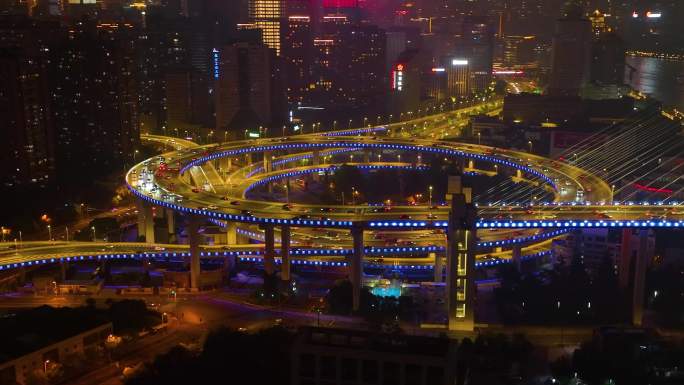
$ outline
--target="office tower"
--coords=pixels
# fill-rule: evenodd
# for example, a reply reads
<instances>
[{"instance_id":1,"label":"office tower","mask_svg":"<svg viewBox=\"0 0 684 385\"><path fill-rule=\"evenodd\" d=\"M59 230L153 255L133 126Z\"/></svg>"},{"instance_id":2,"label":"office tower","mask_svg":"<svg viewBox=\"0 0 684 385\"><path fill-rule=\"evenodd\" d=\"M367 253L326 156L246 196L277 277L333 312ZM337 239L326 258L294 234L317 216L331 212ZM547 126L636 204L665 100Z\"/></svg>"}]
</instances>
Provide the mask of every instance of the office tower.
<instances>
[{"instance_id":1,"label":"office tower","mask_svg":"<svg viewBox=\"0 0 684 385\"><path fill-rule=\"evenodd\" d=\"M0 155L0 181L5 188L44 187L54 180L54 163L53 132L45 58L33 55L20 48L0 48L0 127L4 127L0 133L0 141L6 145Z\"/></svg>"},{"instance_id":2,"label":"office tower","mask_svg":"<svg viewBox=\"0 0 684 385\"><path fill-rule=\"evenodd\" d=\"M447 94L451 96L467 96L470 92L471 73L469 60L465 58L454 58L450 60L445 64L447 76Z\"/></svg>"},{"instance_id":3,"label":"office tower","mask_svg":"<svg viewBox=\"0 0 684 385\"><path fill-rule=\"evenodd\" d=\"M132 163L135 148L139 145L139 128L137 110L138 98L135 67L135 34L132 27L123 25L97 25L93 22L85 21L72 26L57 47L52 50L54 54L50 77L52 82L52 100L57 142L57 154L60 178L72 179L85 179L95 175L103 175Z\"/></svg>"},{"instance_id":4,"label":"office tower","mask_svg":"<svg viewBox=\"0 0 684 385\"><path fill-rule=\"evenodd\" d=\"M285 84L288 101L290 103L300 103L304 101L307 90L311 82L311 68L313 57L313 35L311 17L293 15L288 17L286 27L283 34L281 50L281 54L284 64Z\"/></svg>"},{"instance_id":5,"label":"office tower","mask_svg":"<svg viewBox=\"0 0 684 385\"><path fill-rule=\"evenodd\" d=\"M552 62L551 75L548 90L549 94L561 96L577 96L590 78L591 48L592 35L591 22L584 17L582 7L575 1L569 1L565 7L562 18L557 20L555 33L553 37Z\"/></svg>"},{"instance_id":6,"label":"office tower","mask_svg":"<svg viewBox=\"0 0 684 385\"><path fill-rule=\"evenodd\" d=\"M384 90L386 37L384 31L373 25L350 23L346 16L325 16L322 25L322 32L314 41L314 62L313 75L315 80L311 98L318 103L347 105L375 103Z\"/></svg>"},{"instance_id":7,"label":"office tower","mask_svg":"<svg viewBox=\"0 0 684 385\"><path fill-rule=\"evenodd\" d=\"M594 83L601 84L620 85L624 83L625 61L625 49L623 40L616 33L605 33L598 38L592 45L591 80Z\"/></svg>"},{"instance_id":8,"label":"office tower","mask_svg":"<svg viewBox=\"0 0 684 385\"><path fill-rule=\"evenodd\" d=\"M421 78L423 66L421 62L421 56L418 50L413 49L402 52L392 64L392 68L390 74L390 113L398 117L402 112L417 111L420 105L421 90L422 88Z\"/></svg>"},{"instance_id":9,"label":"office tower","mask_svg":"<svg viewBox=\"0 0 684 385\"><path fill-rule=\"evenodd\" d=\"M165 76L165 106L167 131L195 126L208 126L213 124L209 120L209 106L208 81L203 74L191 69L180 69L166 71Z\"/></svg>"},{"instance_id":10,"label":"office tower","mask_svg":"<svg viewBox=\"0 0 684 385\"><path fill-rule=\"evenodd\" d=\"M456 44L455 55L459 57L467 60L471 78L469 83L470 91L476 93L482 92L488 87L492 77L494 38L494 32L487 18L482 16L466 16L463 21L460 41Z\"/></svg>"},{"instance_id":11,"label":"office tower","mask_svg":"<svg viewBox=\"0 0 684 385\"><path fill-rule=\"evenodd\" d=\"M215 94L216 128L223 130L233 131L234 137L240 137L242 130L254 130L262 126L268 126L272 121L271 92L272 51L264 45L245 42L241 42L217 48L214 53L218 61L218 72L214 90Z\"/></svg>"},{"instance_id":12,"label":"office tower","mask_svg":"<svg viewBox=\"0 0 684 385\"><path fill-rule=\"evenodd\" d=\"M285 8L284 0L249 0L248 11L250 23L254 24L256 28L261 29L263 42L266 46L275 50L278 55L280 54L281 44L281 32Z\"/></svg>"}]
</instances>

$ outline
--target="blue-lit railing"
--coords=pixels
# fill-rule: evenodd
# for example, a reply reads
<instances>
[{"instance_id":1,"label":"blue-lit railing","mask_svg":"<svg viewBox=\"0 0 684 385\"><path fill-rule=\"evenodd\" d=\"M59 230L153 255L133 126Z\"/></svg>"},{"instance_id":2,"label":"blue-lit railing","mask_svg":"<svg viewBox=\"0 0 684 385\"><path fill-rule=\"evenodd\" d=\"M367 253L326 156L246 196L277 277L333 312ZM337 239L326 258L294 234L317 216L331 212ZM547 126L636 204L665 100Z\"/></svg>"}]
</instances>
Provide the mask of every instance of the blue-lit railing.
<instances>
[{"instance_id":1,"label":"blue-lit railing","mask_svg":"<svg viewBox=\"0 0 684 385\"><path fill-rule=\"evenodd\" d=\"M325 148L345 148L352 147L408 151L409 152L421 152L432 153L447 156L465 157L470 159L486 161L520 170L543 180L557 191L558 189L555 183L552 179L541 172L535 169L498 157L473 153L441 147L437 147L397 144L370 142L362 142L334 141L336 142L310 143L287 143L266 145L222 151L200 157L187 163L181 168L180 173L182 174L190 168L200 165L212 160L228 156L250 153L279 150L295 150Z\"/></svg>"},{"instance_id":2,"label":"blue-lit railing","mask_svg":"<svg viewBox=\"0 0 684 385\"><path fill-rule=\"evenodd\" d=\"M5 264L0 264L0 271L4 271L24 267L38 266L63 262L78 262L120 260L133 260L152 259L162 261L187 258L191 256L190 252L143 252L139 253L119 253L57 257ZM263 250L247 250L243 251L200 251L200 258L214 258L237 257L241 261L250 262L256 262L263 259ZM365 255L382 255L402 253L408 254L443 251L443 248L432 246L420 246L416 247L370 247L364 249ZM292 249L291 256L320 256L324 257L349 256L353 254L353 249ZM346 266L346 262L301 260L293 259L291 264L334 266ZM505 263L510 260L493 260L489 261L476 262L476 266L488 266ZM547 251L521 257L523 260L549 254ZM277 263L281 263L280 258L276 258Z\"/></svg>"},{"instance_id":3,"label":"blue-lit railing","mask_svg":"<svg viewBox=\"0 0 684 385\"><path fill-rule=\"evenodd\" d=\"M306 159L314 158L312 153L305 154L289 157L284 158L273 161L272 163L273 167L281 165ZM344 148L346 149L333 150L320 154L320 156L330 156L342 153L357 151L360 149L356 148ZM255 175L264 171L264 166L257 166L253 170L246 174L245 178L249 178Z\"/></svg>"},{"instance_id":4,"label":"blue-lit railing","mask_svg":"<svg viewBox=\"0 0 684 385\"><path fill-rule=\"evenodd\" d=\"M331 165L324 167L310 168L299 170L283 172L283 173L272 175L254 182L248 186L244 191L245 194L254 188L271 182L286 178L321 172L331 171L333 172L340 167L336 165ZM364 170L391 169L403 169L422 170L427 169L423 166L401 165L389 165L367 164L362 165L355 165L355 167Z\"/></svg>"}]
</instances>

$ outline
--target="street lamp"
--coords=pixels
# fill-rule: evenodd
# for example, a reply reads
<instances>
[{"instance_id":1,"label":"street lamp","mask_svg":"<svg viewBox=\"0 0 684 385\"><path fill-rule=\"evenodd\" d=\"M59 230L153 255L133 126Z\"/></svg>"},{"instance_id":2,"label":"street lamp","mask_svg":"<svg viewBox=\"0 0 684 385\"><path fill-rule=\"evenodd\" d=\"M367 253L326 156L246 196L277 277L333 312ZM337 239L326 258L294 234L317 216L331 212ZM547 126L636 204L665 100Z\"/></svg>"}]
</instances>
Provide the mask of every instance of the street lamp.
<instances>
[{"instance_id":1,"label":"street lamp","mask_svg":"<svg viewBox=\"0 0 684 385\"><path fill-rule=\"evenodd\" d=\"M91 229L93 238L93 242L97 241L96 240L96 231L95 226L92 226Z\"/></svg>"},{"instance_id":2,"label":"street lamp","mask_svg":"<svg viewBox=\"0 0 684 385\"><path fill-rule=\"evenodd\" d=\"M47 226L48 234L48 240L51 241L52 239L51 229L51 225L48 224Z\"/></svg>"},{"instance_id":3,"label":"street lamp","mask_svg":"<svg viewBox=\"0 0 684 385\"><path fill-rule=\"evenodd\" d=\"M65 239L68 243L69 240L69 231L68 226L65 226Z\"/></svg>"},{"instance_id":4,"label":"street lamp","mask_svg":"<svg viewBox=\"0 0 684 385\"><path fill-rule=\"evenodd\" d=\"M478 139L478 145L481 145L481 133L479 132L477 133Z\"/></svg>"},{"instance_id":5,"label":"street lamp","mask_svg":"<svg viewBox=\"0 0 684 385\"><path fill-rule=\"evenodd\" d=\"M528 142L529 152L532 153L532 146L533 144L531 140L528 140Z\"/></svg>"},{"instance_id":6,"label":"street lamp","mask_svg":"<svg viewBox=\"0 0 684 385\"><path fill-rule=\"evenodd\" d=\"M50 361L51 360L45 360L44 363L44 371L46 374L47 370L47 366Z\"/></svg>"},{"instance_id":7,"label":"street lamp","mask_svg":"<svg viewBox=\"0 0 684 385\"><path fill-rule=\"evenodd\" d=\"M432 205L432 195L433 187L431 184L429 187L429 206L431 209Z\"/></svg>"},{"instance_id":8,"label":"street lamp","mask_svg":"<svg viewBox=\"0 0 684 385\"><path fill-rule=\"evenodd\" d=\"M286 203L288 204L290 203L289 196L289 190L287 182L286 183L284 186L286 195Z\"/></svg>"}]
</instances>

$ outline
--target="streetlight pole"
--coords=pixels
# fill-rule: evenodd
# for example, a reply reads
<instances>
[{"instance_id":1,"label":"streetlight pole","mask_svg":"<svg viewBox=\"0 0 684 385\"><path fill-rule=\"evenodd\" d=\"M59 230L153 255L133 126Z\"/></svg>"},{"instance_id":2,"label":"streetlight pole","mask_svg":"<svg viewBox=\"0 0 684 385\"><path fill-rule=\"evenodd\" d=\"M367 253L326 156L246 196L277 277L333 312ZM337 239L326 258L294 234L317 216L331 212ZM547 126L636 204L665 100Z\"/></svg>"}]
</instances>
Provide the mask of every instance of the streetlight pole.
<instances>
[{"instance_id":1,"label":"streetlight pole","mask_svg":"<svg viewBox=\"0 0 684 385\"><path fill-rule=\"evenodd\" d=\"M48 233L48 240L50 241L52 240L51 225L47 225Z\"/></svg>"},{"instance_id":2,"label":"streetlight pole","mask_svg":"<svg viewBox=\"0 0 684 385\"><path fill-rule=\"evenodd\" d=\"M65 237L67 242L69 241L69 231L68 226L65 226L65 235L66 233Z\"/></svg>"},{"instance_id":3,"label":"streetlight pole","mask_svg":"<svg viewBox=\"0 0 684 385\"><path fill-rule=\"evenodd\" d=\"M290 203L289 196L289 190L288 185L286 180L286 183L284 187L285 187L286 199L286 203L288 204Z\"/></svg>"},{"instance_id":4,"label":"streetlight pole","mask_svg":"<svg viewBox=\"0 0 684 385\"><path fill-rule=\"evenodd\" d=\"M95 226L93 226L91 227L93 238L93 242L97 241L96 240L96 231Z\"/></svg>"},{"instance_id":5,"label":"streetlight pole","mask_svg":"<svg viewBox=\"0 0 684 385\"><path fill-rule=\"evenodd\" d=\"M431 209L432 205L432 195L433 187L431 184L429 187L429 206Z\"/></svg>"}]
</instances>

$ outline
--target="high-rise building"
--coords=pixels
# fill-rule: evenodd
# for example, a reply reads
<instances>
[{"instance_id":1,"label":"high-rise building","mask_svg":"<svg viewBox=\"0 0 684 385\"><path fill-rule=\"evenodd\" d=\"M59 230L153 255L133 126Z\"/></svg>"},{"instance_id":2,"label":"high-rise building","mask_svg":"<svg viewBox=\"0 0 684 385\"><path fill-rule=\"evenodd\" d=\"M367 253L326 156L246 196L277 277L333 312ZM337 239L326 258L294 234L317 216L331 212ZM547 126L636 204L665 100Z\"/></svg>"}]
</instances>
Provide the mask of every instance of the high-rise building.
<instances>
[{"instance_id":1,"label":"high-rise building","mask_svg":"<svg viewBox=\"0 0 684 385\"><path fill-rule=\"evenodd\" d=\"M447 94L451 96L467 96L470 92L471 73L469 60L464 58L453 58L445 64L447 76Z\"/></svg>"},{"instance_id":2,"label":"high-rise building","mask_svg":"<svg viewBox=\"0 0 684 385\"><path fill-rule=\"evenodd\" d=\"M287 97L290 104L304 102L307 90L312 82L311 69L313 58L313 36L311 16L303 16L293 15L288 17L287 24L282 37L281 54L284 64L285 84Z\"/></svg>"},{"instance_id":3,"label":"high-rise building","mask_svg":"<svg viewBox=\"0 0 684 385\"><path fill-rule=\"evenodd\" d=\"M53 181L55 172L53 140L53 132L46 65L45 58L34 56L19 48L4 49L0 48L0 124L3 128L0 133L0 140L5 146L0 153L0 181L5 188L44 187Z\"/></svg>"},{"instance_id":4,"label":"high-rise building","mask_svg":"<svg viewBox=\"0 0 684 385\"><path fill-rule=\"evenodd\" d=\"M584 17L582 8L577 1L569 1L566 5L561 19L557 20L555 33L553 39L551 74L548 89L548 94L563 96L577 96L590 79L591 47L592 37L591 22Z\"/></svg>"},{"instance_id":5,"label":"high-rise building","mask_svg":"<svg viewBox=\"0 0 684 385\"><path fill-rule=\"evenodd\" d=\"M57 155L60 177L64 179L71 178L83 179L117 170L133 161L134 151L139 143L139 127L137 111L138 99L135 66L135 32L131 25L97 25L93 22L84 21L72 26L60 44L52 50L54 55L50 73L53 111L57 143Z\"/></svg>"},{"instance_id":6,"label":"high-rise building","mask_svg":"<svg viewBox=\"0 0 684 385\"><path fill-rule=\"evenodd\" d=\"M210 104L208 90L208 81L202 73L189 69L178 69L166 71L165 80L165 97L166 125L172 130L186 128L192 126L207 126L214 124L206 120L209 118L209 108Z\"/></svg>"},{"instance_id":7,"label":"high-rise building","mask_svg":"<svg viewBox=\"0 0 684 385\"><path fill-rule=\"evenodd\" d=\"M592 43L591 80L594 83L608 85L620 85L624 83L625 61L625 50L623 41L616 33L605 33Z\"/></svg>"},{"instance_id":8,"label":"high-rise building","mask_svg":"<svg viewBox=\"0 0 684 385\"><path fill-rule=\"evenodd\" d=\"M233 131L234 137L239 137L243 134L243 130L253 131L261 126L267 127L272 122L272 106L271 102L272 88L272 72L273 52L265 45L242 42L224 46L214 51L217 62L217 71L214 90L215 94L216 129Z\"/></svg>"},{"instance_id":9,"label":"high-rise building","mask_svg":"<svg viewBox=\"0 0 684 385\"><path fill-rule=\"evenodd\" d=\"M262 31L262 36L263 42L266 46L275 50L279 56L281 48L281 32L284 16L285 18L285 7L284 0L249 0L249 4L248 10L250 22Z\"/></svg>"},{"instance_id":10,"label":"high-rise building","mask_svg":"<svg viewBox=\"0 0 684 385\"><path fill-rule=\"evenodd\" d=\"M488 19L482 16L466 16L463 21L462 25L461 38L455 48L455 55L468 61L471 78L469 83L470 91L476 93L482 92L488 87L492 77L494 42L494 31Z\"/></svg>"},{"instance_id":11,"label":"high-rise building","mask_svg":"<svg viewBox=\"0 0 684 385\"><path fill-rule=\"evenodd\" d=\"M318 104L331 105L370 105L379 102L379 96L385 92L384 83L386 78L385 65L385 58L386 40L384 31L373 25L351 23L346 16L326 16L323 21L321 34L314 40L314 58L313 75L315 80L311 92L311 100Z\"/></svg>"},{"instance_id":12,"label":"high-rise building","mask_svg":"<svg viewBox=\"0 0 684 385\"><path fill-rule=\"evenodd\" d=\"M421 62L421 56L418 50L407 50L398 56L392 67L390 74L390 103L389 110L391 114L398 116L403 112L418 110L420 103L422 85L421 82L423 66Z\"/></svg>"}]
</instances>

